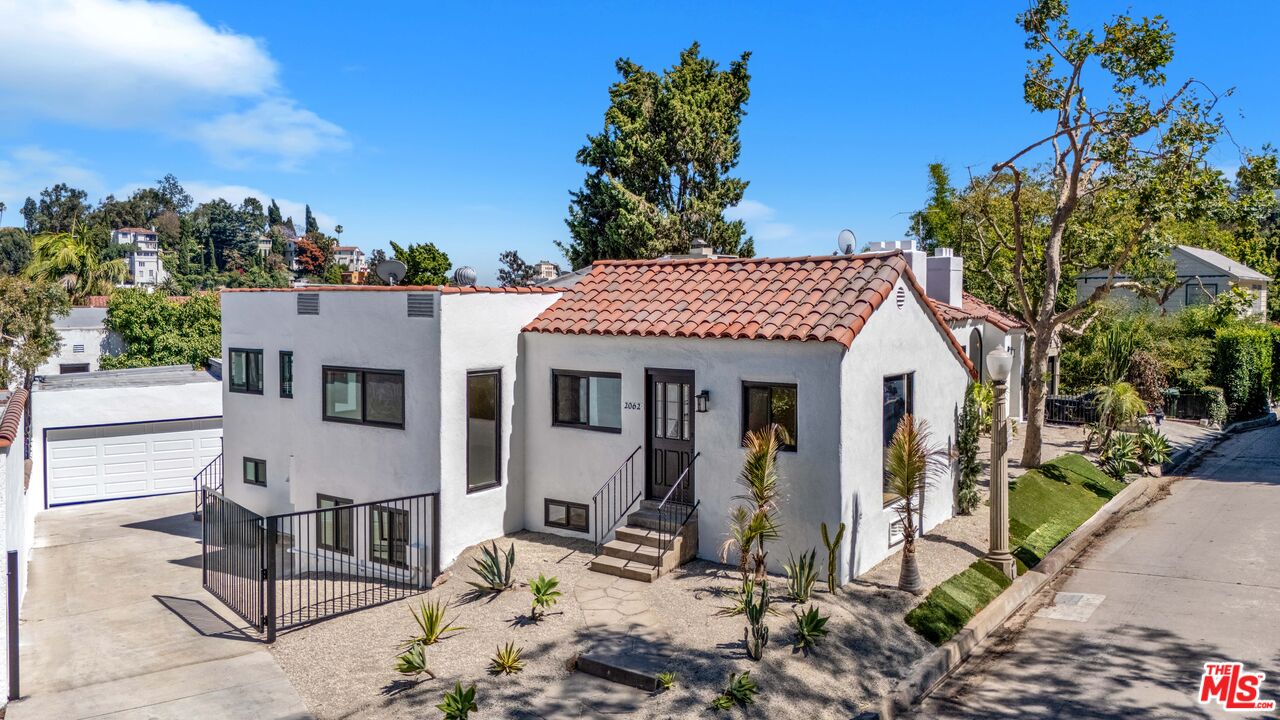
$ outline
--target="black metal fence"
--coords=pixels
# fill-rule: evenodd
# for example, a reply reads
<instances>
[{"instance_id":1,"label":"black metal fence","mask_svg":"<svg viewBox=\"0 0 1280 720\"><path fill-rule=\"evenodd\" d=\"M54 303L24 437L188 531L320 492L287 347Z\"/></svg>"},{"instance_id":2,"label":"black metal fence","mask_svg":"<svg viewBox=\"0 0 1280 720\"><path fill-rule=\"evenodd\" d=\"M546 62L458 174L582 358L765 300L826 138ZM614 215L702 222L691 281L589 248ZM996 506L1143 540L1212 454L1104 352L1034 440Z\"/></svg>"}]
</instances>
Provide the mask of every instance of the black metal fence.
<instances>
[{"instance_id":1,"label":"black metal fence","mask_svg":"<svg viewBox=\"0 0 1280 720\"><path fill-rule=\"evenodd\" d=\"M219 453L217 457L205 466L193 479L195 487L194 516L199 521L201 514L201 510L204 497L202 490L207 488L219 493L223 491L223 454Z\"/></svg>"},{"instance_id":2,"label":"black metal fence","mask_svg":"<svg viewBox=\"0 0 1280 720\"><path fill-rule=\"evenodd\" d=\"M1083 395L1079 396L1048 396L1045 401L1045 422L1064 424L1079 425L1096 422L1098 418L1096 405L1091 396Z\"/></svg>"},{"instance_id":3,"label":"black metal fence","mask_svg":"<svg viewBox=\"0 0 1280 720\"><path fill-rule=\"evenodd\" d=\"M264 632L269 643L279 631L313 623L324 619L394 601L425 591L439 571L439 498L433 493L355 504L333 498L325 508L263 517L257 516L214 491L204 489L205 587L258 630Z\"/></svg>"},{"instance_id":4,"label":"black metal fence","mask_svg":"<svg viewBox=\"0 0 1280 720\"><path fill-rule=\"evenodd\" d=\"M1165 414L1170 417L1189 420L1198 420L1210 417L1209 409L1214 398L1211 394L1195 392L1166 396L1166 403Z\"/></svg>"}]
</instances>

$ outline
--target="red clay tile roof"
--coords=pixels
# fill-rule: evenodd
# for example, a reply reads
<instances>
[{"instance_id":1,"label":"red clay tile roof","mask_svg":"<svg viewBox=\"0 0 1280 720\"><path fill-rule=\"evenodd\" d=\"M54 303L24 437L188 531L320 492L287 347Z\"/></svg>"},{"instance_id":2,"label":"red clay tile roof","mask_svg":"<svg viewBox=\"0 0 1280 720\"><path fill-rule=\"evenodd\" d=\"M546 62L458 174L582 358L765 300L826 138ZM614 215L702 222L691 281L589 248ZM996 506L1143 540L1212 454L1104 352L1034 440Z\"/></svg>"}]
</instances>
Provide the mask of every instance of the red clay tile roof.
<instances>
[{"instance_id":1,"label":"red clay tile roof","mask_svg":"<svg viewBox=\"0 0 1280 720\"><path fill-rule=\"evenodd\" d=\"M1025 328L1025 324L1012 315L1004 312L966 292L964 292L962 302L963 306L959 308L930 299L931 303L946 322L961 322L973 319L984 320L1000 330L1005 332L1015 328Z\"/></svg>"},{"instance_id":2,"label":"red clay tile roof","mask_svg":"<svg viewBox=\"0 0 1280 720\"><path fill-rule=\"evenodd\" d=\"M28 389L20 388L12 392L0 418L0 447L9 447L15 439L20 437L22 432L21 422L28 394Z\"/></svg>"},{"instance_id":3,"label":"red clay tile roof","mask_svg":"<svg viewBox=\"0 0 1280 720\"><path fill-rule=\"evenodd\" d=\"M157 231L145 228L131 227L123 227L115 230L112 232L138 233L152 235L157 234Z\"/></svg>"},{"instance_id":4,"label":"red clay tile roof","mask_svg":"<svg viewBox=\"0 0 1280 720\"><path fill-rule=\"evenodd\" d=\"M925 296L900 251L888 253L842 256L743 259L737 258L601 261L564 295L524 328L527 332L578 334L754 339L839 342L848 348L874 312L890 294L897 280L905 276L919 297ZM961 362L973 373L973 367L935 308L931 315Z\"/></svg>"},{"instance_id":5,"label":"red clay tile roof","mask_svg":"<svg viewBox=\"0 0 1280 720\"><path fill-rule=\"evenodd\" d=\"M408 285L386 286L342 285L315 286L280 288L227 288L220 291L225 293L260 292L377 292L383 291L416 292L432 291L447 294L544 294L564 292L565 288L536 286L528 287L445 286L412 286Z\"/></svg>"},{"instance_id":6,"label":"red clay tile roof","mask_svg":"<svg viewBox=\"0 0 1280 720\"><path fill-rule=\"evenodd\" d=\"M94 296L87 296L84 304L79 307L104 308L108 307L109 296L101 295L96 295Z\"/></svg>"}]
</instances>

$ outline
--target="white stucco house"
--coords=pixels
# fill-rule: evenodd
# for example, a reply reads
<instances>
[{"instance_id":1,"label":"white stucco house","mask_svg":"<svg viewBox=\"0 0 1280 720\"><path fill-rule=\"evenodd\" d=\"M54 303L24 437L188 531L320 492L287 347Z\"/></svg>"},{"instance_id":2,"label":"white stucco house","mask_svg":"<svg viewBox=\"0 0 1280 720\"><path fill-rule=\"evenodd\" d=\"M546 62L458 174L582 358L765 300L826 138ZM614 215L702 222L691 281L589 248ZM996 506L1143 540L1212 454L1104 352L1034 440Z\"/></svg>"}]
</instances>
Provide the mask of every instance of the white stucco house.
<instances>
[{"instance_id":1,"label":"white stucco house","mask_svg":"<svg viewBox=\"0 0 1280 720\"><path fill-rule=\"evenodd\" d=\"M103 307L73 307L66 316L56 317L53 324L60 338L60 343L56 353L44 362L36 371L36 375L50 375L99 371L102 357L122 354L125 349L123 339L117 334L109 330L105 325L107 309Z\"/></svg>"},{"instance_id":2,"label":"white stucco house","mask_svg":"<svg viewBox=\"0 0 1280 720\"><path fill-rule=\"evenodd\" d=\"M862 573L893 551L897 515L883 490L882 450L898 419L908 412L928 421L941 448L953 445L955 415L975 369L900 251L864 255L775 259L696 257L597 263L571 287L493 288L351 286L223 291L225 495L262 515L439 492L438 557L446 567L469 545L523 528L588 539L625 530L635 517L603 510L593 498L628 466L640 516L675 488L697 515L682 536L700 557L714 559L726 532L745 431L775 422L787 429L794 443L782 452L784 542L770 554L774 565L819 543L819 523L850 524L840 553L842 581ZM927 530L953 514L954 473L941 473L925 496L922 526ZM646 562L644 548L609 551L598 559L604 571ZM391 533L420 540L423 533L395 528Z\"/></svg>"},{"instance_id":3,"label":"white stucco house","mask_svg":"<svg viewBox=\"0 0 1280 720\"><path fill-rule=\"evenodd\" d=\"M159 251L158 235L156 231L143 228L128 227L113 230L111 234L112 243L119 245L131 245L134 247L124 256L131 276L126 284L134 286L154 286L163 282L167 277Z\"/></svg>"},{"instance_id":4,"label":"white stucco house","mask_svg":"<svg viewBox=\"0 0 1280 720\"><path fill-rule=\"evenodd\" d=\"M1176 245L1171 248L1168 260L1173 266L1176 282L1159 305L1164 311L1174 312L1185 307L1212 303L1217 295L1234 287L1242 288L1252 295L1253 301L1245 314L1266 317L1270 277L1241 263L1212 250L1186 245ZM1107 270L1096 268L1080 274L1076 281L1078 298L1088 294L1107 281ZM1116 288L1111 291L1110 297L1137 305L1139 299L1130 288ZM1128 275L1116 275L1115 282L1132 280Z\"/></svg>"}]
</instances>

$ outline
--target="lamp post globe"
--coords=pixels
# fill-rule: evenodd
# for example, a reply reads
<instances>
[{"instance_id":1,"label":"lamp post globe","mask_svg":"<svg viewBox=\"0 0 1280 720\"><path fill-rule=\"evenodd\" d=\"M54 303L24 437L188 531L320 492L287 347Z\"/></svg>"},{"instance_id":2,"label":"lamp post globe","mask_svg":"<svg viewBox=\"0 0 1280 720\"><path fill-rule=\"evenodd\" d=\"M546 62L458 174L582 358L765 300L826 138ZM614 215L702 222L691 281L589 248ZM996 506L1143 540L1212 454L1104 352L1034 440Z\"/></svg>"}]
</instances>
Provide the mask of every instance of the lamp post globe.
<instances>
[{"instance_id":1,"label":"lamp post globe","mask_svg":"<svg viewBox=\"0 0 1280 720\"><path fill-rule=\"evenodd\" d=\"M985 362L987 371L991 378L997 383L1005 383L1008 379L1012 370L1013 356L1006 348L1000 347L990 352L986 357Z\"/></svg>"}]
</instances>

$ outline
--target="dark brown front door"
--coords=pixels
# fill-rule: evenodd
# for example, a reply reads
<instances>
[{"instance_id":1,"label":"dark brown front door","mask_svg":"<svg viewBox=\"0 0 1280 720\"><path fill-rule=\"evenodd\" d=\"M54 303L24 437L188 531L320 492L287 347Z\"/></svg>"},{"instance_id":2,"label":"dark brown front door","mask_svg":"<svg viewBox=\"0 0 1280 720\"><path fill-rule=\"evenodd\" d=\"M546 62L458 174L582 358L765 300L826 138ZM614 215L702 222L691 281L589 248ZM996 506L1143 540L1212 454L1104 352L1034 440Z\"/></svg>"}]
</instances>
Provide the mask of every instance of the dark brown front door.
<instances>
[{"instance_id":1,"label":"dark brown front door","mask_svg":"<svg viewBox=\"0 0 1280 720\"><path fill-rule=\"evenodd\" d=\"M694 450L694 423L693 390L694 372L685 370L647 370L648 440L646 470L646 495L648 499L662 500L689 466ZM681 488L671 499L687 503L693 502L693 475L691 471Z\"/></svg>"}]
</instances>

